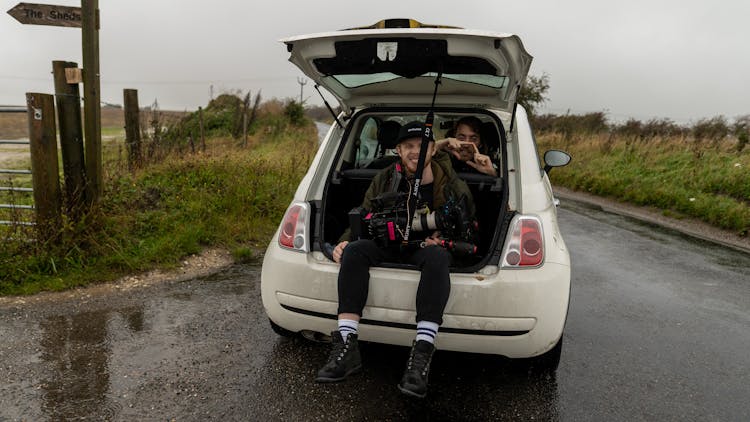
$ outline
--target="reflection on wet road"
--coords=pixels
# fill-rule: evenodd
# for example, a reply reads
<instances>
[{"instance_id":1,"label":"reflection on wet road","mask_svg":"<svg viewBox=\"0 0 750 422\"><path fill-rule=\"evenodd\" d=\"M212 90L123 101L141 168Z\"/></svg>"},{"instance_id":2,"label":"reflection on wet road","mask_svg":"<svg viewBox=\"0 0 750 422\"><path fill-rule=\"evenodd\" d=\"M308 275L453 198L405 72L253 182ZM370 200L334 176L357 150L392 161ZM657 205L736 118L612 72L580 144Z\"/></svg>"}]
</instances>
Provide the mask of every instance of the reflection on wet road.
<instances>
[{"instance_id":1,"label":"reflection on wet road","mask_svg":"<svg viewBox=\"0 0 750 422\"><path fill-rule=\"evenodd\" d=\"M280 338L271 331L260 302L258 266L237 265L211 277L114 293L0 306L0 420L195 420L216 419L239 420L634 420L749 420L750 404L740 398L750 397L748 344L750 320L750 258L596 211L566 207L560 211L560 223L574 262L573 292L561 364L556 379L530 375L503 358L438 351L433 364L430 395L422 402L403 397L396 388L408 352L406 348L369 344L362 345L365 371L342 384L318 385L311 380L327 355L327 346L305 340Z\"/></svg>"},{"instance_id":2,"label":"reflection on wet road","mask_svg":"<svg viewBox=\"0 0 750 422\"><path fill-rule=\"evenodd\" d=\"M59 316L49 317L39 323L42 334L41 343L41 360L51 369L42 384L42 408L52 420L61 420L87 416L104 417L116 415L118 408L118 403L107 396L109 385L108 363L109 349L107 338L107 323L116 317L124 320L124 327L136 332L143 330L143 314L141 308L124 308L114 312L101 311L91 312L84 312L70 316Z\"/></svg>"}]
</instances>

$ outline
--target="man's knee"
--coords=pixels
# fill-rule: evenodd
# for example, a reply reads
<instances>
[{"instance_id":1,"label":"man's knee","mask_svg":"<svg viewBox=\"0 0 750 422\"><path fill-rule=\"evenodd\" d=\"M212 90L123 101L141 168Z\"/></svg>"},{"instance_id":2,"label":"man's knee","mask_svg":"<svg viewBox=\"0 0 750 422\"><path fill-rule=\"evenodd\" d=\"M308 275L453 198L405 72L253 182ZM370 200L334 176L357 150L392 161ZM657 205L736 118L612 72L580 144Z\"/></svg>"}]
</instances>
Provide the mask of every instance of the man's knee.
<instances>
[{"instance_id":1,"label":"man's knee","mask_svg":"<svg viewBox=\"0 0 750 422\"><path fill-rule=\"evenodd\" d=\"M342 263L349 261L353 261L360 262L365 261L370 262L375 258L374 256L377 252L377 247L373 241L369 239L362 239L354 241L347 244L342 254Z\"/></svg>"}]
</instances>

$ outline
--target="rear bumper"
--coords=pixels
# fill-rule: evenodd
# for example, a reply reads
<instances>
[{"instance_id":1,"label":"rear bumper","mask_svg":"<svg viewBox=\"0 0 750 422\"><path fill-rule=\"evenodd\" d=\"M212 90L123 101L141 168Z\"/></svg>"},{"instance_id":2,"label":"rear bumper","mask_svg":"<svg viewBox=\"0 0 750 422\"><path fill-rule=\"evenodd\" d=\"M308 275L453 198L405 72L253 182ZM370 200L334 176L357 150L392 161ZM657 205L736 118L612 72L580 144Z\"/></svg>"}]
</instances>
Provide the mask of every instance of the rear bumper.
<instances>
[{"instance_id":1,"label":"rear bumper","mask_svg":"<svg viewBox=\"0 0 750 422\"><path fill-rule=\"evenodd\" d=\"M451 274L451 292L437 340L439 349L479 353L497 354L515 358L536 356L552 348L562 335L568 308L570 281L570 266L547 262L542 268L527 270L502 270L491 276L481 276L477 274ZM261 290L264 307L270 319L280 326L291 331L308 330L327 334L336 328L338 264L332 263L318 252L303 254L284 250L273 244L267 250L261 276ZM419 273L413 270L372 268L368 301L363 313L359 334L362 340L390 344L409 346L414 338L416 326L414 306Z\"/></svg>"}]
</instances>

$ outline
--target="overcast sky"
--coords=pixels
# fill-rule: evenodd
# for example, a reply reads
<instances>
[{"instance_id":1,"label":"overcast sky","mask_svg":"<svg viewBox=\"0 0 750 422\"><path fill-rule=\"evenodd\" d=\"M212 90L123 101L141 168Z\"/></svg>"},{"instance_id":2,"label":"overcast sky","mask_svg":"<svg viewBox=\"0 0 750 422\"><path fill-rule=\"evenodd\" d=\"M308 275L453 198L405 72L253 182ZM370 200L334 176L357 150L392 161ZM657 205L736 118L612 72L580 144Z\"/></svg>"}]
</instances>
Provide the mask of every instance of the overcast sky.
<instances>
[{"instance_id":1,"label":"overcast sky","mask_svg":"<svg viewBox=\"0 0 750 422\"><path fill-rule=\"evenodd\" d=\"M100 36L102 101L122 104L122 88L137 88L142 106L157 100L163 109L192 110L208 102L212 85L214 95L230 90L261 91L264 98L299 97L299 71L288 60L286 49L278 40L287 36L368 25L385 18L410 17L426 23L441 24L519 34L533 60L531 75L549 74L551 84L549 100L542 111L555 113L605 111L611 119L666 117L684 123L721 114L730 118L750 113L750 1L642 0L618 1L591 0L543 1L417 1L413 0L337 1L154 0L100 0L101 20ZM23 105L25 92L52 92L51 60L82 61L80 29L23 25L5 13L0 18L0 105ZM320 103L310 84L304 90L310 102ZM19 0L0 0L4 11L11 9ZM54 4L80 6L78 1L59 0Z\"/></svg>"}]
</instances>

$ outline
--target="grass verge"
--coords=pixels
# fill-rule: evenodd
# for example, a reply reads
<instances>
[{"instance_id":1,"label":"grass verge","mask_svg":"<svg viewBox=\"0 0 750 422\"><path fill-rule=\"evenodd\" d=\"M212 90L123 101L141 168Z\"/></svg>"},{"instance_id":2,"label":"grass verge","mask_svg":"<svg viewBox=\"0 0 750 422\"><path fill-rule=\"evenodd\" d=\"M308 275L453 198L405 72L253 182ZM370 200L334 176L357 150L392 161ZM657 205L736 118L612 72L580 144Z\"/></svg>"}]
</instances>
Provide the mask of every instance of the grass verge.
<instances>
[{"instance_id":1,"label":"grass verge","mask_svg":"<svg viewBox=\"0 0 750 422\"><path fill-rule=\"evenodd\" d=\"M674 218L693 217L720 228L733 231L742 236L748 236L750 228L750 151L739 152L731 142L706 142L683 136L650 139L646 141L631 137L606 134L594 134L569 137L554 133L546 133L537 137L540 151L554 148L566 150L573 156L573 161L567 167L553 170L550 175L552 183L569 188L640 205L658 207L666 215Z\"/></svg>"},{"instance_id":2,"label":"grass verge","mask_svg":"<svg viewBox=\"0 0 750 422\"><path fill-rule=\"evenodd\" d=\"M257 250L266 246L317 148L317 137L314 125L307 121L298 126L290 124L278 131L278 116L272 129L266 130L260 121L258 135L252 136L247 147L230 138L209 139L204 152L170 152L162 161L131 172L123 159L121 144L110 143L104 159L105 191L100 204L80 222L65 221L56 241L45 245L28 242L5 242L0 253L0 295L30 294L43 290L61 290L94 282L107 281L122 275L154 268L174 266L184 256L198 252L209 245L228 248L239 259L253 258Z\"/></svg>"}]
</instances>

